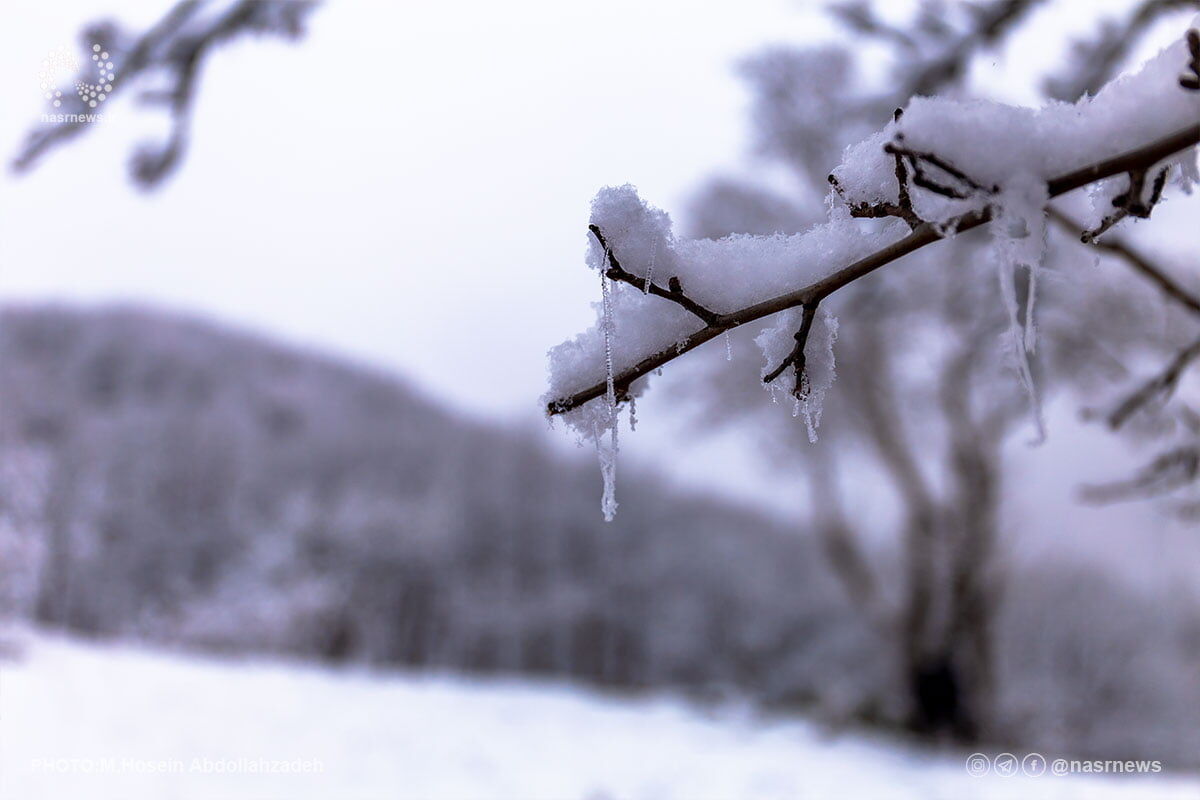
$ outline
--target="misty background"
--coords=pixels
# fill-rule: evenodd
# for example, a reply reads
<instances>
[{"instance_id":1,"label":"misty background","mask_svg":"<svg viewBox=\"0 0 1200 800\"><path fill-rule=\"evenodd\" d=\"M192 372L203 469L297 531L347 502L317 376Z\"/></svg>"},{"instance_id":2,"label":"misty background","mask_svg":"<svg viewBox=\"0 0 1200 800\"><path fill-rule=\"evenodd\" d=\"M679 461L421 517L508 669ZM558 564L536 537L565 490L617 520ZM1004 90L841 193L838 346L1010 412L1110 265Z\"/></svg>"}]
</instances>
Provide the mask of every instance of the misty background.
<instances>
[{"instance_id":1,"label":"misty background","mask_svg":"<svg viewBox=\"0 0 1200 800\"><path fill-rule=\"evenodd\" d=\"M421 5L328 0L307 15L302 38L242 37L215 50L203 65L183 161L162 185L146 192L129 181L127 160L137 141L166 132L171 118L117 92L83 136L51 151L28 174L3 174L0 195L0 613L41 629L228 657L263 654L314 663L564 679L621 691L672 690L703 703L735 699L838 729L909 730L888 654L896 647L831 569L819 525L820 490L799 441L782 440L726 381L753 381L759 364L743 336L726 380L724 352L684 358L638 404L638 431L622 437L618 519L603 523L596 458L542 416L546 350L592 322L596 275L582 267L589 202L599 187L631 182L695 236L799 227L812 207L777 207L735 187L750 182L768 196L798 197L810 190L784 160L762 150L751 56L848 36L820 2L551 4ZM932 742L982 742L1094 758L1154 758L1183 773L1200 766L1200 544L1194 520L1155 500L1100 505L1081 501L1081 486L1121 477L1153 453L1080 417L1087 398L1073 385L1049 400L1050 441L1030 449L1028 430L1015 423L994 442L1001 592L993 610L995 699L985 735L935 721ZM21 3L18 23L0 29L0 150L9 160L45 108L35 77L41 58L108 14L135 32L154 24L168 3ZM1089 37L1104 14L1127 14L1136 2L1036 2L1009 39L975 59L964 83L1010 103L1040 103L1040 76L1062 67L1072 39ZM840 462L829 490L842 496L886 604L903 595L897 530L908 508L865 440L835 437L855 424L849 416L822 435ZM1180 197L1128 234L1157 252L1194 252L1196 200ZM1147 26L1121 64L1135 65L1176 37L1193 9L1183 2ZM937 459L919 438L913 450L922 466ZM855 389L853 369L827 402ZM879 80L882 61L855 82ZM1143 337L1176 335L1168 322Z\"/></svg>"}]
</instances>

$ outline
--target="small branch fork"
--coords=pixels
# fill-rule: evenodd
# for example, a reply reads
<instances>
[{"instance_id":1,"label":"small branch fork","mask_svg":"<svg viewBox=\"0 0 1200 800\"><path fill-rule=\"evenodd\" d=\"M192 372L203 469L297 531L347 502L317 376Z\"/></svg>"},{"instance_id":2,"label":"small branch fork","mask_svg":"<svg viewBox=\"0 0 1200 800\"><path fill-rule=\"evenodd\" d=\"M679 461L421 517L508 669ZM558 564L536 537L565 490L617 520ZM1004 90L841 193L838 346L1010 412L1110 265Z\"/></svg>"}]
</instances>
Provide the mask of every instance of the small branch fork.
<instances>
[{"instance_id":1,"label":"small branch fork","mask_svg":"<svg viewBox=\"0 0 1200 800\"><path fill-rule=\"evenodd\" d=\"M819 301L803 304L801 325L795 336L795 344L791 352L778 366L763 377L763 383L771 383L779 377L790 365L795 369L795 385L793 389L793 395L798 399L804 399L808 392L808 383L806 369L806 345L819 303Z\"/></svg>"},{"instance_id":2,"label":"small branch fork","mask_svg":"<svg viewBox=\"0 0 1200 800\"><path fill-rule=\"evenodd\" d=\"M914 150L903 145L903 134L897 133L895 141L884 146L886 152L896 157L898 165L902 159L906 160L912 172L912 183L927 190L952 199L968 199L981 194L996 194L999 190L998 186L985 187L949 162L933 153ZM967 188L961 188L937 181L927 170L930 165Z\"/></svg>"},{"instance_id":3,"label":"small branch fork","mask_svg":"<svg viewBox=\"0 0 1200 800\"><path fill-rule=\"evenodd\" d=\"M1149 200L1143 200L1147 175L1147 169L1132 170L1128 173L1129 187L1126 191L1114 197L1112 203L1116 210L1111 214L1105 217L1096 229L1083 232L1080 240L1086 244L1090 244L1120 221L1130 216L1142 219L1149 219L1154 208L1161 199L1170 167L1163 167L1156 174L1152 183Z\"/></svg>"},{"instance_id":4,"label":"small branch fork","mask_svg":"<svg viewBox=\"0 0 1200 800\"><path fill-rule=\"evenodd\" d=\"M604 275L611 280L625 282L647 293L672 301L699 318L708 326L720 325L721 315L708 309L690 298L683 291L682 284L677 276L669 277L667 289L651 282L649 278L638 277L624 269L619 262L612 248L597 225L591 223L588 228L603 249L608 265Z\"/></svg>"},{"instance_id":5,"label":"small branch fork","mask_svg":"<svg viewBox=\"0 0 1200 800\"><path fill-rule=\"evenodd\" d=\"M667 289L624 270L596 226L590 229L604 247L608 258L607 276L678 304L702 320L706 325L668 348L656 352L613 377L618 396L628 392L629 384L731 329L791 308L804 307L809 330L818 304L835 291L916 250L947 237L991 222L994 213L990 207L968 211L939 227L919 219L912 210L904 177L911 175L913 183L952 197L967 190L939 181L925 170L928 165L976 192L989 192L991 187L983 187L956 168L932 154L912 150L897 141L889 151L898 158L897 177L902 188L894 213L875 212L871 207L860 208L860 216L898 216L913 227L908 236L835 271L806 286L727 314L716 314L688 297L677 279L670 280ZM1048 180L1047 195L1052 198L1114 175L1144 173L1154 165L1180 151L1200 143L1200 121L1143 146ZM605 394L608 381L602 381L571 395L551 401L546 408L551 415L565 413ZM797 377L803 376L803 362L793 352L781 367L801 365ZM808 335L803 329L796 336L801 352ZM778 367L766 376L783 374Z\"/></svg>"},{"instance_id":6,"label":"small branch fork","mask_svg":"<svg viewBox=\"0 0 1200 800\"><path fill-rule=\"evenodd\" d=\"M909 170L904 156L894 152L895 172L898 188L898 202L894 204L887 202L872 203L862 202L848 205L851 215L858 218L875 218L896 217L906 222L912 230L925 223L914 210L911 199ZM844 196L844 192L835 175L831 173L827 178L839 196ZM904 111L898 108L894 113L894 120L899 121Z\"/></svg>"}]
</instances>

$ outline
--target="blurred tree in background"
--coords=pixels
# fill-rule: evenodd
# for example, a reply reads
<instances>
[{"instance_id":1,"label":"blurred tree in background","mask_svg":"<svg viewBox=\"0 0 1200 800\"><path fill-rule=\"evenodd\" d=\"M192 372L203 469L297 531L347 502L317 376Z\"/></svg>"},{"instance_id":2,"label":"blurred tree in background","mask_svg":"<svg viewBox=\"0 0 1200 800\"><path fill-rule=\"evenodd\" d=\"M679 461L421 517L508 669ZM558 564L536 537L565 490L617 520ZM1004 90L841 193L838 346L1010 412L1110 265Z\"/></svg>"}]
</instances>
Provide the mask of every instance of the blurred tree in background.
<instances>
[{"instance_id":1,"label":"blurred tree in background","mask_svg":"<svg viewBox=\"0 0 1200 800\"><path fill-rule=\"evenodd\" d=\"M682 392L713 403L698 413L735 424L730 408L752 418L767 446L807 465L810 523L843 587L880 636L880 648L896 655L892 691L905 698L902 714L911 729L1002 741L1017 733L998 695L998 616L1015 585L998 542L1006 472L1003 448L1028 420L1027 401L1002 342L1009 320L999 300L986 232L971 231L908 257L908 265L853 284L837 295L839 314L853 322L841 327L837 348L839 378L821 441L810 446L787 408L774 405L757 386L760 360L749 331L738 331L737 378L718 353ZM921 2L907 19L891 3L849 2L829 6L849 34L843 43L768 50L746 61L742 68L753 95L752 117L756 148L772 168L783 167L785 180L764 181L714 180L697 198L691 213L696 236L800 231L822 219L828 172L845 148L872 133L914 94L988 98L999 87L985 63L1028 46L1038 11L1054 4L1035 0L995 0L977 3ZM1039 349L1033 366L1040 393L1074 390L1081 398L1132 382L1130 366L1147 354L1165 363L1195 337L1197 305L1182 284L1187 247L1158 265L1119 233L1109 233L1101 250L1083 242L1069 212L1057 209L1045 265L1050 274L1039 297ZM1146 1L1100 21L1092 37L1074 43L1057 72L1042 78L1047 97L1071 99L1096 90L1126 67L1145 32L1164 19L1185 22L1200 3ZM852 496L865 475L890 483L898 505L895 536L882 550L866 547ZM1195 427L1186 402L1142 404L1140 432L1179 437L1195 453Z\"/></svg>"}]
</instances>

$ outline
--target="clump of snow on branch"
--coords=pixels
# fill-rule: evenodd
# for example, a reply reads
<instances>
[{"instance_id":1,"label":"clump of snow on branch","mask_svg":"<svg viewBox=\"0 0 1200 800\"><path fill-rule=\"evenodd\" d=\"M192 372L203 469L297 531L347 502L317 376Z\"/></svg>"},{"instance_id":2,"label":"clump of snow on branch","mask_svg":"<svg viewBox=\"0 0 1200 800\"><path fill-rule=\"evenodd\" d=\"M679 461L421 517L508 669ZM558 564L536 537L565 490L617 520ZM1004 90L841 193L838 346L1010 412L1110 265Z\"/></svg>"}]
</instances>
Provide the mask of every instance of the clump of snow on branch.
<instances>
[{"instance_id":1,"label":"clump of snow on branch","mask_svg":"<svg viewBox=\"0 0 1200 800\"><path fill-rule=\"evenodd\" d=\"M1143 145L1174 132L1200 118L1200 93L1181 91L1177 80L1182 65L1188 61L1187 45L1181 37L1134 73L1119 77L1091 97L1085 96L1074 103L1053 101L1040 108L1017 107L985 100L961 102L941 97L915 97L904 110L903 116L861 143L848 148L842 162L834 171L847 203L898 202L893 159L883 148L899 136L908 149L937 154L981 185L1003 187L1016 176L1034 176L1046 180ZM985 197L948 198L932 192L914 191L913 200L916 213L930 222L942 222L985 203ZM1102 182L1092 226L1112 210L1111 198L1128 187L1128 178L1119 175ZM1190 161L1189 172L1194 175L1196 154L1194 148L1180 160ZM1200 15L1191 24L1200 25Z\"/></svg>"}]
</instances>

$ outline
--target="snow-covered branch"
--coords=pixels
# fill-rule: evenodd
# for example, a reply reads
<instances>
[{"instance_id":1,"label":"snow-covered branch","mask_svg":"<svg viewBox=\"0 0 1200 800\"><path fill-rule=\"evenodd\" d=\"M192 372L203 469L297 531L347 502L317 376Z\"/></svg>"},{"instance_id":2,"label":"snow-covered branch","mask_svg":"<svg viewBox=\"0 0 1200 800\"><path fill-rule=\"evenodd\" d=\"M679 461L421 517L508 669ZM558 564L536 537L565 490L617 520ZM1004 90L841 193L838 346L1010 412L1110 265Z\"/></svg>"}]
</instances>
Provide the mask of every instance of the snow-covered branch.
<instances>
[{"instance_id":1,"label":"snow-covered branch","mask_svg":"<svg viewBox=\"0 0 1200 800\"><path fill-rule=\"evenodd\" d=\"M1132 75L1115 80L1093 97L1031 109L990 102L916 96L881 130L845 150L842 163L829 173L828 220L796 235L733 235L715 241L676 238L668 214L645 203L631 185L603 189L592 204L588 264L600 274L604 298L596 326L551 351L551 380L544 407L597 444L603 464L614 464L620 406L642 392L649 374L728 331L773 315L778 319L756 339L766 359L762 381L795 397L794 415L803 413L812 439L835 374L833 349L839 323L823 302L835 292L927 245L992 222L993 254L1010 331L1009 349L1041 430L1039 403L1029 356L1036 344L1033 307L1045 247L1046 210L1050 199L1089 185L1096 219L1086 220L1088 242L1128 217L1148 218L1173 176L1185 187L1200 180L1193 149L1200 141L1200 96L1180 74L1195 58L1196 32L1190 31ZM606 470L606 515L613 511L611 469Z\"/></svg>"},{"instance_id":2,"label":"snow-covered branch","mask_svg":"<svg viewBox=\"0 0 1200 800\"><path fill-rule=\"evenodd\" d=\"M862 257L853 262L793 291L729 313L715 314L705 327L681 338L643 358L615 375L613 380L619 394L626 394L634 382L728 330L786 310L816 304L839 289L914 251L939 240L992 221L993 211L988 209L973 210L941 222L922 221L910 234ZM1144 170L1200 142L1200 122L1182 128L1172 134L1114 157L1102 160L1053 178L1047 182L1047 196L1054 197L1113 176ZM583 389L556 397L546 404L551 416L568 412L604 395L608 381L601 380ZM651 292L678 302L672 294L654 285ZM641 288L644 278L633 276L619 279Z\"/></svg>"}]
</instances>

